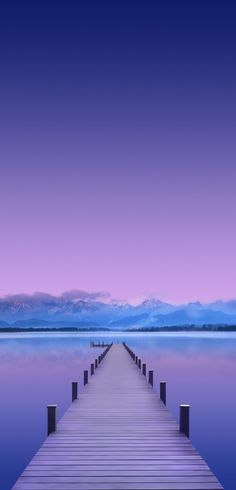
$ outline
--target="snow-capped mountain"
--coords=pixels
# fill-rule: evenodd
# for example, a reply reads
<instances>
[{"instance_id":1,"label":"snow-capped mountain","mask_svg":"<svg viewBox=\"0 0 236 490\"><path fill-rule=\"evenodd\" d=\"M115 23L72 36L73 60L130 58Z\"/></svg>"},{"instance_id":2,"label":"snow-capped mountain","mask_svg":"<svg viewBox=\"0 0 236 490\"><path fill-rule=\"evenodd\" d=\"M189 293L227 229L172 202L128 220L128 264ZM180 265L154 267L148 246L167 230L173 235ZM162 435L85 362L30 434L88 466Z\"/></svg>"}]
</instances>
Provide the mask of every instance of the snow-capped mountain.
<instances>
[{"instance_id":1,"label":"snow-capped mountain","mask_svg":"<svg viewBox=\"0 0 236 490\"><path fill-rule=\"evenodd\" d=\"M175 305L163 302L155 298L148 298L135 305L123 300L117 300L111 297L108 293L100 292L89 293L79 290L64 292L60 297L44 293L36 293L32 295L10 295L0 298L0 325L19 323L26 326L34 319L34 324L46 325L50 322L78 323L82 325L106 326L110 328L144 327L159 326L216 324L236 324L236 300L224 301L218 301L207 304L196 302L180 305Z\"/></svg>"}]
</instances>

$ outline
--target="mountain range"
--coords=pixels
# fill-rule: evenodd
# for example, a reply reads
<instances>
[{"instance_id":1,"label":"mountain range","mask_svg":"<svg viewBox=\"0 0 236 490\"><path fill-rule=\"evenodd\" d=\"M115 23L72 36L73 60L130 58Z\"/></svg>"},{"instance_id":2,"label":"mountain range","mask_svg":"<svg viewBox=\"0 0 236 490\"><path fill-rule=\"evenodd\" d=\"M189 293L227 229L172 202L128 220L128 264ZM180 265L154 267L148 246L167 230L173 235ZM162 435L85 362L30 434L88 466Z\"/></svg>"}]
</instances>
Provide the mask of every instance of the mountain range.
<instances>
[{"instance_id":1,"label":"mountain range","mask_svg":"<svg viewBox=\"0 0 236 490\"><path fill-rule=\"evenodd\" d=\"M62 325L86 327L106 327L113 329L148 327L154 327L196 325L196 326L221 324L230 325L236 324L236 300L223 301L221 300L205 304L198 302L193 302L180 305L175 305L161 301L155 298L148 298L135 305L125 301L114 300L108 293L99 292L89 293L79 290L71 290L59 296L38 292L31 295L24 294L10 295L0 298L0 327L11 325L22 327L47 327L51 325Z\"/></svg>"}]
</instances>

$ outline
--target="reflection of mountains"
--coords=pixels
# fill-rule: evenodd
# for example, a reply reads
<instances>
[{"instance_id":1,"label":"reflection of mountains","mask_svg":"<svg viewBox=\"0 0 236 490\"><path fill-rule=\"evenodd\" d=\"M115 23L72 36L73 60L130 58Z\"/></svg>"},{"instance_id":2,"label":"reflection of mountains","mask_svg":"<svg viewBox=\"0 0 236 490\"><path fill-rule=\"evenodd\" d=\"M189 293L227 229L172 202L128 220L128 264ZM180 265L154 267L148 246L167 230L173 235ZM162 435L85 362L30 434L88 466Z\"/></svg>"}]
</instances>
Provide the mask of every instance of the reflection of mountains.
<instances>
[{"instance_id":1,"label":"reflection of mountains","mask_svg":"<svg viewBox=\"0 0 236 490\"><path fill-rule=\"evenodd\" d=\"M80 291L72 291L63 294L59 297L42 293L36 293L32 295L13 295L0 299L0 326L7 327L9 324L18 328L31 327L35 328L39 327L50 328L53 324L58 327L95 328L100 328L104 326L111 328L140 327L183 325L222 324L236 324L236 301L218 301L213 303L205 304L198 302L181 305L174 305L155 299L147 299L134 306L124 301L115 300L107 294L101 293L88 293Z\"/></svg>"}]
</instances>

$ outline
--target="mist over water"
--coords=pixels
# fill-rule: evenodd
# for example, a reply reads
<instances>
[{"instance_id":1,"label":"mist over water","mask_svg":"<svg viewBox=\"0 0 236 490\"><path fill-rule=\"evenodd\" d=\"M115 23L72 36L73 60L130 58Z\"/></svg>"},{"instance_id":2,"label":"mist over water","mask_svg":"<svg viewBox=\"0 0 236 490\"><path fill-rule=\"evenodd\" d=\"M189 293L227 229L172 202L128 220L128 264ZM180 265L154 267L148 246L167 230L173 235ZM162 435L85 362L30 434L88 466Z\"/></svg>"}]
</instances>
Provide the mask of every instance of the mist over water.
<instances>
[{"instance_id":1,"label":"mist over water","mask_svg":"<svg viewBox=\"0 0 236 490\"><path fill-rule=\"evenodd\" d=\"M0 446L1 458L0 489L9 490L46 437L46 404L58 403L58 417L61 417L71 402L71 382L79 380L79 391L82 390L82 373L100 353L100 349L90 347L90 340L126 341L147 364L147 369L154 369L154 389L159 391L159 381L167 381L167 407L178 421L179 403L191 403L190 422L190 437L192 442L217 476L226 490L236 490L235 452L236 448L236 426L235 422L236 404L236 394L234 388L236 376L236 333L208 333L130 334L116 333L82 334L73 333L7 334L2 334L0 338L0 387L1 391Z\"/></svg>"}]
</instances>

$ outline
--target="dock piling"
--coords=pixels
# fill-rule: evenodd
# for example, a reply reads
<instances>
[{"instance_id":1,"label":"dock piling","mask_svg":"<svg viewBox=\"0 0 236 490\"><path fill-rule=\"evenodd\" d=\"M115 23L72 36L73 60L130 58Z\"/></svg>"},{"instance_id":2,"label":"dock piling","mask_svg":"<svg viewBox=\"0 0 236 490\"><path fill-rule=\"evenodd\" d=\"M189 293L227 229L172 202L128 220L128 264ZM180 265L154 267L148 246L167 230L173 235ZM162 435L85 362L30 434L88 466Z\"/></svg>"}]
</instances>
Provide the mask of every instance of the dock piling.
<instances>
[{"instance_id":1,"label":"dock piling","mask_svg":"<svg viewBox=\"0 0 236 490\"><path fill-rule=\"evenodd\" d=\"M94 373L94 363L91 363L91 377Z\"/></svg>"},{"instance_id":2,"label":"dock piling","mask_svg":"<svg viewBox=\"0 0 236 490\"><path fill-rule=\"evenodd\" d=\"M180 407L180 431L184 433L188 438L189 436L189 415L190 405L186 404L181 404Z\"/></svg>"},{"instance_id":3,"label":"dock piling","mask_svg":"<svg viewBox=\"0 0 236 490\"><path fill-rule=\"evenodd\" d=\"M142 373L145 377L146 375L146 363L143 363L142 368Z\"/></svg>"},{"instance_id":4,"label":"dock piling","mask_svg":"<svg viewBox=\"0 0 236 490\"><path fill-rule=\"evenodd\" d=\"M78 382L72 382L72 402L78 398Z\"/></svg>"},{"instance_id":5,"label":"dock piling","mask_svg":"<svg viewBox=\"0 0 236 490\"><path fill-rule=\"evenodd\" d=\"M47 432L49 436L51 433L56 431L56 413L57 405L47 405Z\"/></svg>"},{"instance_id":6,"label":"dock piling","mask_svg":"<svg viewBox=\"0 0 236 490\"><path fill-rule=\"evenodd\" d=\"M84 384L85 386L88 382L88 370L84 370Z\"/></svg>"},{"instance_id":7,"label":"dock piling","mask_svg":"<svg viewBox=\"0 0 236 490\"><path fill-rule=\"evenodd\" d=\"M149 378L149 385L150 383L152 387L153 385L153 370L149 370L149 375L148 380Z\"/></svg>"},{"instance_id":8,"label":"dock piling","mask_svg":"<svg viewBox=\"0 0 236 490\"><path fill-rule=\"evenodd\" d=\"M162 381L160 383L160 398L165 405L166 405L166 382Z\"/></svg>"}]
</instances>

